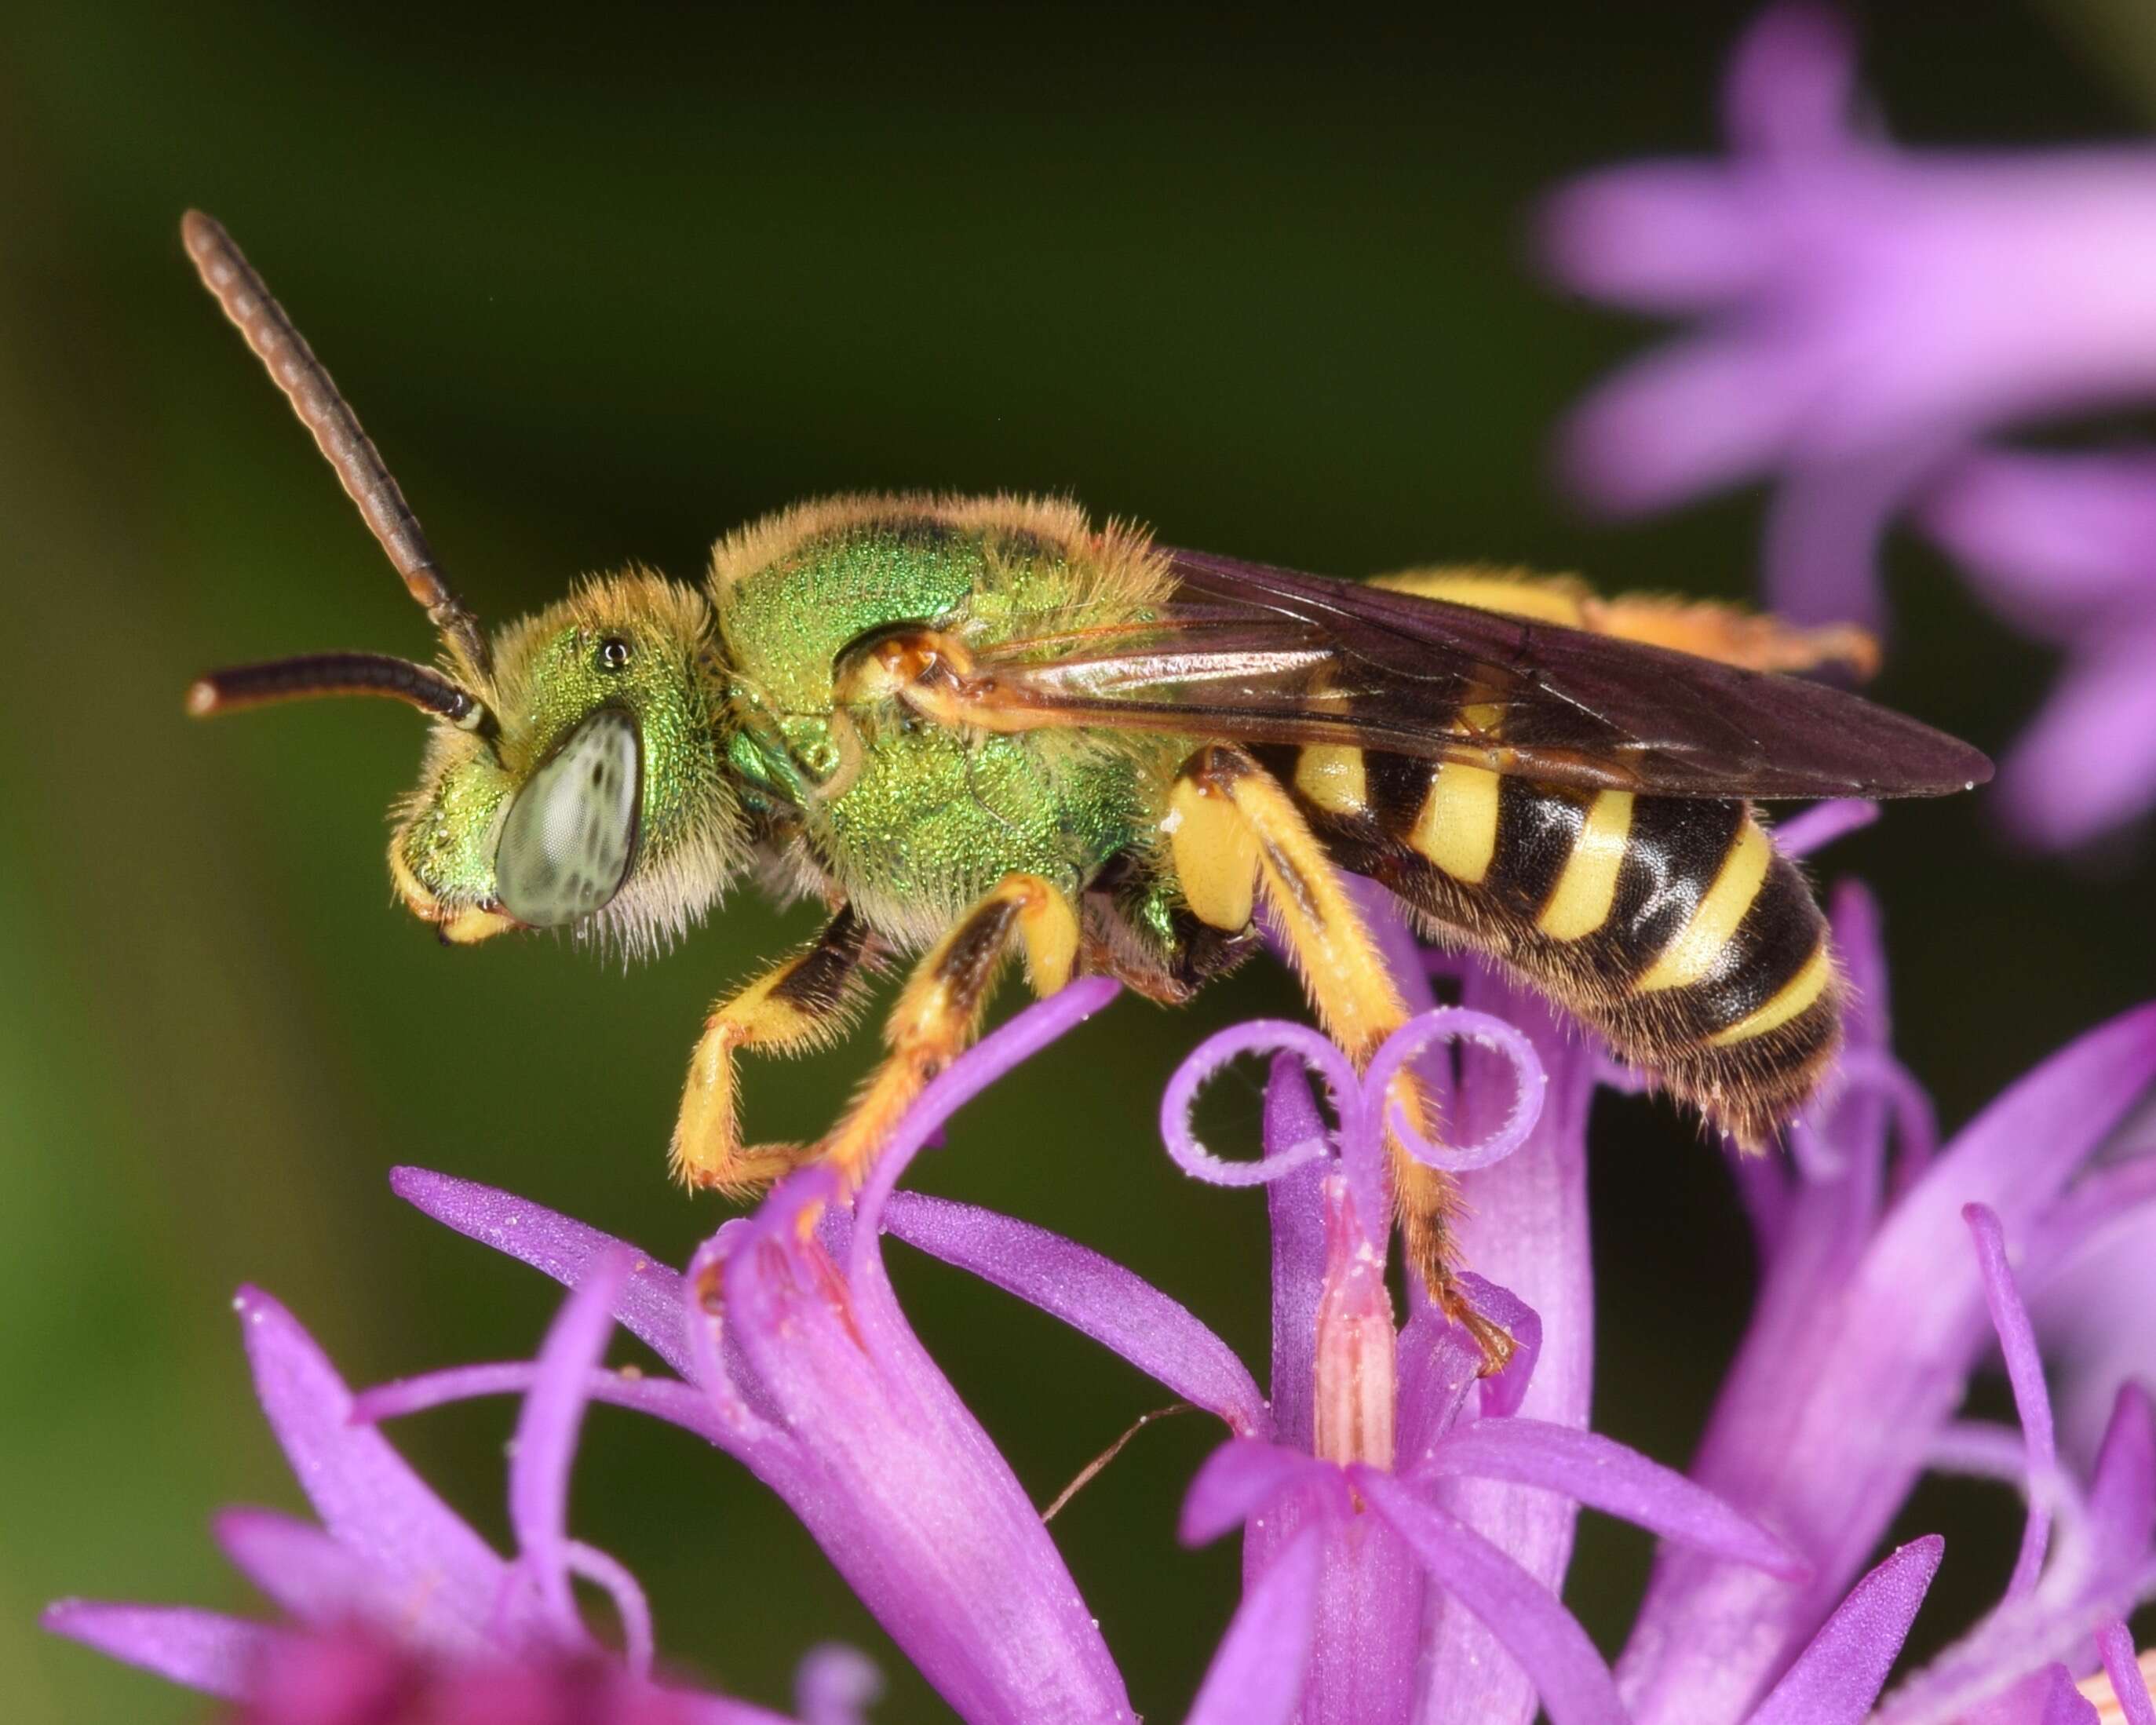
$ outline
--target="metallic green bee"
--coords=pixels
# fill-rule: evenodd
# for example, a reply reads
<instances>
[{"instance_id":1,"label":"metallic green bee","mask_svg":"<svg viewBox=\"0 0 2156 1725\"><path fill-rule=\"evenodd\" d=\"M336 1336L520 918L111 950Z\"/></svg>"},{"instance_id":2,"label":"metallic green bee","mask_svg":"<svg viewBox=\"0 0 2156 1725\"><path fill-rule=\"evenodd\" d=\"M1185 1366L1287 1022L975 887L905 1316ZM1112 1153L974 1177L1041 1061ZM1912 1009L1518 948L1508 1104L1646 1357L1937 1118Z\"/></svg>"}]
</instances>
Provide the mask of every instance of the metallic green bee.
<instances>
[{"instance_id":1,"label":"metallic green bee","mask_svg":"<svg viewBox=\"0 0 2156 1725\"><path fill-rule=\"evenodd\" d=\"M456 944L522 927L564 927L641 952L669 943L743 875L830 911L814 942L714 1008L693 1055L671 1157L687 1184L744 1191L815 1155L856 1181L906 1105L974 1034L990 984L1014 949L1044 994L1081 969L1111 974L1156 1000L1178 1002L1251 952L1256 904L1269 905L1329 1033L1360 1063L1405 1014L1341 875L1383 881L1442 937L1505 961L1716 1122L1757 1144L1810 1096L1835 1046L1842 989L1822 916L1745 799L1943 793L1989 777L1983 756L1922 726L1785 671L1870 652L1852 631L1799 631L1710 604L1598 600L1573 583L1479 571L1430 571L1360 585L1179 551L1059 501L903 495L845 496L787 510L721 540L701 589L638 570L588 581L564 600L490 636L449 587L395 483L321 365L220 226L190 213L182 234L205 282L289 397L444 641L440 669L371 654L330 654L214 673L192 687L193 713L321 694L389 696L434 719L419 785L401 805L388 861L405 905ZM838 1036L879 959L921 953L888 1024L889 1057L820 1145L747 1147L735 1123L734 1050L799 1051ZM1451 1307L1448 1179L1394 1148L1394 1186L1411 1259Z\"/></svg>"}]
</instances>

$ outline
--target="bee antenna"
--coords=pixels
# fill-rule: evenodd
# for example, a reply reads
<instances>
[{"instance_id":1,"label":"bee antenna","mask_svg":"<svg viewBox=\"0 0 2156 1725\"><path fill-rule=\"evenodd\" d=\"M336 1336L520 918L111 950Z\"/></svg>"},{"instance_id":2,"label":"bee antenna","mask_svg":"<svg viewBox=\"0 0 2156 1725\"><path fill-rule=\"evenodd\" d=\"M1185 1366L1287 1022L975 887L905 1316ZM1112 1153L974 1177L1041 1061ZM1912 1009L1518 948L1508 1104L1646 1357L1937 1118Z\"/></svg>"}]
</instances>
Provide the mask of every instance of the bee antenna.
<instances>
[{"instance_id":1,"label":"bee antenna","mask_svg":"<svg viewBox=\"0 0 2156 1725\"><path fill-rule=\"evenodd\" d=\"M195 716L208 716L247 707L293 700L342 696L367 696L394 699L467 730L489 735L493 721L486 706L466 691L431 668L392 656L368 653L341 652L301 656L214 671L192 683L186 696L186 710Z\"/></svg>"},{"instance_id":2,"label":"bee antenna","mask_svg":"<svg viewBox=\"0 0 2156 1725\"><path fill-rule=\"evenodd\" d=\"M243 336L310 432L382 549L457 658L482 681L490 675L490 652L478 619L451 588L401 490L325 367L222 225L201 212L188 211L182 218L181 236L203 283Z\"/></svg>"}]
</instances>

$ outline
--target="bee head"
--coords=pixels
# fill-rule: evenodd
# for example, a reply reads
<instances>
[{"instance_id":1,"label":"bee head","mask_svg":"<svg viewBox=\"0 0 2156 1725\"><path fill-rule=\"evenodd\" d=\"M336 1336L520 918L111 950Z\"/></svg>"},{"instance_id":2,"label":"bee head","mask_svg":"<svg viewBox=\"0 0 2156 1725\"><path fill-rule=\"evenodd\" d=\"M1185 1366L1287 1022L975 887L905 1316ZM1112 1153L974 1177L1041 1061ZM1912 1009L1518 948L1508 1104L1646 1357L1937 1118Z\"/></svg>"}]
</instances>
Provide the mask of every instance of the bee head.
<instances>
[{"instance_id":1,"label":"bee head","mask_svg":"<svg viewBox=\"0 0 2156 1725\"><path fill-rule=\"evenodd\" d=\"M698 593L638 571L589 583L563 601L503 632L494 644L485 726L436 724L418 786L400 807L389 855L393 876L405 903L453 942L471 942L516 927L567 927L614 939L631 951L665 940L701 913L747 856L742 816L721 758L722 681L715 675L710 608Z\"/></svg>"},{"instance_id":2,"label":"bee head","mask_svg":"<svg viewBox=\"0 0 2156 1725\"><path fill-rule=\"evenodd\" d=\"M186 705L198 716L283 700L339 695L388 696L421 710L434 721L419 786L398 808L389 862L399 896L449 942L468 943L515 927L565 927L613 937L631 951L667 938L706 908L747 855L742 814L723 770L712 619L701 595L641 571L588 583L567 599L490 638L449 584L400 490L325 369L226 232L210 218L190 212L182 236L203 281L290 402L443 641L440 669L372 653L327 653L212 672L191 685Z\"/></svg>"}]
</instances>

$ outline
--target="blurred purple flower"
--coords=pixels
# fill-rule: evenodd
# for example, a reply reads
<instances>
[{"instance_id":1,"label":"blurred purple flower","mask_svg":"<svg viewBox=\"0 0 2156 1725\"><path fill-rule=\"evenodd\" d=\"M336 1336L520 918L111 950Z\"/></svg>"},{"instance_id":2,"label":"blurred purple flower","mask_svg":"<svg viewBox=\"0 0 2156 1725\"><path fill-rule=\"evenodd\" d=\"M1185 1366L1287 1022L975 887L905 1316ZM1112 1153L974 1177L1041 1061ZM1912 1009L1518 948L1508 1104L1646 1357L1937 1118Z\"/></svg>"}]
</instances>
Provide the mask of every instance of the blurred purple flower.
<instances>
[{"instance_id":1,"label":"blurred purple flower","mask_svg":"<svg viewBox=\"0 0 2156 1725\"><path fill-rule=\"evenodd\" d=\"M1798 621L1881 621L1875 551L1891 516L1927 491L1922 520L2008 617L2067 651L2067 681L2005 774L2008 816L2025 838L2071 845L2156 803L2156 559L2147 530L2156 513L2156 464L2146 458L2074 461L1971 457L1982 437L2017 423L2156 398L2156 149L2008 154L1903 151L1851 125L1855 56L1843 23L1826 11L1785 5L1766 13L1736 50L1725 87L1726 161L1639 162L1588 175L1558 193L1543 214L1543 251L1555 275L1577 290L1620 306L1700 320L1695 332L1630 367L1578 408L1562 437L1562 467L1576 493L1609 511L1650 511L1755 475L1777 480L1764 561L1768 603Z\"/></svg>"},{"instance_id":2,"label":"blurred purple flower","mask_svg":"<svg viewBox=\"0 0 2156 1725\"><path fill-rule=\"evenodd\" d=\"M2062 685L2009 756L2000 778L2004 815L2028 841L2071 846L2135 817L2156 802L2156 454L2072 456L1979 453L1957 465L1925 498L1921 518L1928 531L1960 561L1975 588L2011 623L2064 650L2067 665Z\"/></svg>"},{"instance_id":3,"label":"blurred purple flower","mask_svg":"<svg viewBox=\"0 0 2156 1725\"><path fill-rule=\"evenodd\" d=\"M589 1278L566 1304L533 1368L510 1466L510 1513L520 1553L506 1562L429 1489L371 1425L352 1424L352 1397L334 1368L289 1312L264 1293L244 1289L235 1301L261 1407L318 1517L319 1527L269 1510L230 1509L217 1518L216 1536L228 1557L278 1606L281 1620L269 1624L187 1608L64 1601L46 1611L46 1627L177 1681L235 1702L247 1725L352 1725L424 1718L431 1725L548 1725L572 1702L593 1725L782 1725L765 1710L654 1681L651 1621L641 1589L619 1563L566 1533L568 1476L589 1380L612 1325L608 1310L643 1267L617 1252L593 1261ZM598 1584L613 1601L626 1652L608 1654L588 1630L570 1594L572 1575Z\"/></svg>"},{"instance_id":4,"label":"blurred purple flower","mask_svg":"<svg viewBox=\"0 0 2156 1725\"><path fill-rule=\"evenodd\" d=\"M1581 292L1630 309L1704 320L1701 331L1632 367L1580 408L1564 438L1565 468L1581 494L1610 510L1648 510L1759 474L1782 476L1768 583L1776 608L1799 619L1875 620L1869 551L1885 518L1927 471L1991 428L2036 416L2143 398L2156 391L2156 329L2144 311L2156 294L2156 152L2131 149L2013 155L1907 151L1851 126L1855 54L1842 20L1824 9L1784 5L1753 25L1733 56L1723 95L1727 160L1639 163L1589 175L1558 193L1544 214L1544 252L1558 279Z\"/></svg>"}]
</instances>

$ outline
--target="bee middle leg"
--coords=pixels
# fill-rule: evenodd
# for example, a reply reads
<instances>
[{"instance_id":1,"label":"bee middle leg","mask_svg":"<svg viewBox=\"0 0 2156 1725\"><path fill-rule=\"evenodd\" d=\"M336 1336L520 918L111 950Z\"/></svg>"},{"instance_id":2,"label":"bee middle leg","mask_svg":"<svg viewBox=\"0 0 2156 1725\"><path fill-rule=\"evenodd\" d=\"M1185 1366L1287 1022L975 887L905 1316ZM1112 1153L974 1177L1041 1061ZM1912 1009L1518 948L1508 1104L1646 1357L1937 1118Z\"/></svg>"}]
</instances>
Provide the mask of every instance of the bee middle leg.
<instances>
[{"instance_id":1,"label":"bee middle leg","mask_svg":"<svg viewBox=\"0 0 2156 1725\"><path fill-rule=\"evenodd\" d=\"M742 1144L738 1127L733 1055L740 1048L793 1055L824 1045L838 1039L853 1015L860 980L881 951L867 927L850 906L842 906L813 942L715 1006L693 1054L670 1154L673 1172L685 1185L742 1197L767 1185L814 1153L806 1146Z\"/></svg>"},{"instance_id":2,"label":"bee middle leg","mask_svg":"<svg viewBox=\"0 0 2156 1725\"><path fill-rule=\"evenodd\" d=\"M1060 990L1070 978L1080 947L1080 918L1070 895L1036 874L1011 873L973 906L916 965L886 1023L884 1037L890 1052L861 1090L846 1118L816 1147L815 1154L833 1163L847 1189L856 1188L904 1113L927 1084L973 1041L993 982L1014 948L1022 949L1032 989L1043 999Z\"/></svg>"},{"instance_id":3,"label":"bee middle leg","mask_svg":"<svg viewBox=\"0 0 2156 1725\"><path fill-rule=\"evenodd\" d=\"M1200 921L1223 928L1248 926L1258 889L1269 904L1325 1029L1358 1070L1366 1065L1384 1039L1409 1017L1404 1000L1333 865L1280 783L1241 748L1211 744L1186 761L1171 795L1171 854L1188 902ZM1512 1338L1470 1308L1457 1286L1450 1222L1460 1205L1457 1183L1450 1176L1418 1160L1389 1132L1387 1142L1393 1191L1409 1263L1446 1315L1468 1329L1484 1351L1486 1371L1499 1370L1512 1353ZM1413 1075L1404 1071L1396 1083L1397 1097L1411 1118L1430 1123L1432 1110Z\"/></svg>"}]
</instances>

